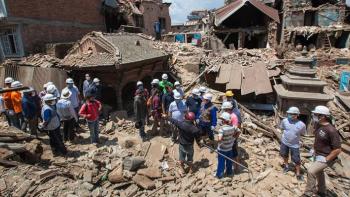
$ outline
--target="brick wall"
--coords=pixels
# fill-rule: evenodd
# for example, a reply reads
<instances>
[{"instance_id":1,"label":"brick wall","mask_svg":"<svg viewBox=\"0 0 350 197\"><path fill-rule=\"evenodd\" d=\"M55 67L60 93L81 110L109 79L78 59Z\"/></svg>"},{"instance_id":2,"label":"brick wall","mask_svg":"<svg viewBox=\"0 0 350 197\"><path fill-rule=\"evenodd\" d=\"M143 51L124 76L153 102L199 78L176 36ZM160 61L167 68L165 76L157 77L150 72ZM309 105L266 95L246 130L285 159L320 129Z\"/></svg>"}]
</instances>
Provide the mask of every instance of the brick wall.
<instances>
[{"instance_id":1,"label":"brick wall","mask_svg":"<svg viewBox=\"0 0 350 197\"><path fill-rule=\"evenodd\" d=\"M104 16L100 13L101 5L101 0L6 0L6 4L8 13L8 21L10 22L19 24L25 55L40 52L44 52L45 48L45 44L49 43L64 42L75 42L86 34L92 31L105 31Z\"/></svg>"},{"instance_id":2,"label":"brick wall","mask_svg":"<svg viewBox=\"0 0 350 197\"><path fill-rule=\"evenodd\" d=\"M144 14L144 33L154 36L155 36L154 26L154 22L159 21L159 17L161 17L165 18L166 22L166 30L165 34L172 30L171 29L171 19L169 13L169 7L164 4L159 4L154 2L148 1L143 1L142 4L141 10Z\"/></svg>"}]
</instances>

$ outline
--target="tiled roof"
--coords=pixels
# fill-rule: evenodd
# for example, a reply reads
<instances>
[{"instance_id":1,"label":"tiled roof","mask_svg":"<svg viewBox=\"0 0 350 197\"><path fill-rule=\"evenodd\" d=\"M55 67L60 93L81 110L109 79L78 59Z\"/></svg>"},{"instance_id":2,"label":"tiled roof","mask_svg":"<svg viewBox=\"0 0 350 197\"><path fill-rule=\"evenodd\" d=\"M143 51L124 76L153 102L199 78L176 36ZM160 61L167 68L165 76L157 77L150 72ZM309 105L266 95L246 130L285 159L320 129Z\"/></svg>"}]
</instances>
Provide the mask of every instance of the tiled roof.
<instances>
[{"instance_id":1,"label":"tiled roof","mask_svg":"<svg viewBox=\"0 0 350 197\"><path fill-rule=\"evenodd\" d=\"M272 8L257 0L237 0L223 7L218 9L214 14L215 14L215 25L218 26L229 17L237 11L242 7L248 2L249 3L268 16L272 19L279 23L280 21L279 17L278 12L276 9Z\"/></svg>"},{"instance_id":2,"label":"tiled roof","mask_svg":"<svg viewBox=\"0 0 350 197\"><path fill-rule=\"evenodd\" d=\"M67 56L62 60L61 65L65 66L74 67L88 67L105 66L109 66L121 64L126 64L133 63L155 58L168 56L165 52L154 48L152 44L152 41L140 36L136 34L119 33L103 34L99 32L94 32L87 35L79 42L75 44ZM88 39L97 44L101 47L105 49L106 52L88 53L84 54L78 50L81 44Z\"/></svg>"}]
</instances>

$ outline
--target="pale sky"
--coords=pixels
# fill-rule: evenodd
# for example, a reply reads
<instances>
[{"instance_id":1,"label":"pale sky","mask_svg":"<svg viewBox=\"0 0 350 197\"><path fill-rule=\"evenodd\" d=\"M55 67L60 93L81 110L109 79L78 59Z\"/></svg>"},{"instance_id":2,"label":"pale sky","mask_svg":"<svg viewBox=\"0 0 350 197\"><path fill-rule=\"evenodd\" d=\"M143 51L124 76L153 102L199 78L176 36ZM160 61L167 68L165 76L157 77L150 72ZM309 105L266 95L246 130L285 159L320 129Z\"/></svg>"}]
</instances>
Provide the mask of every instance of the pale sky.
<instances>
[{"instance_id":1,"label":"pale sky","mask_svg":"<svg viewBox=\"0 0 350 197\"><path fill-rule=\"evenodd\" d=\"M180 23L184 23L187 19L187 15L193 10L198 9L202 9L204 8L209 9L218 8L224 5L224 0L162 0L165 2L171 2L172 4L170 8L170 13L172 21L172 24ZM350 7L350 0L346 0L348 6Z\"/></svg>"},{"instance_id":2,"label":"pale sky","mask_svg":"<svg viewBox=\"0 0 350 197\"><path fill-rule=\"evenodd\" d=\"M218 8L224 5L224 0L162 0L165 2L169 2L173 4L170 7L170 13L172 21L172 24L180 23L184 23L187 19L187 15L193 10L204 9L209 9Z\"/></svg>"}]
</instances>

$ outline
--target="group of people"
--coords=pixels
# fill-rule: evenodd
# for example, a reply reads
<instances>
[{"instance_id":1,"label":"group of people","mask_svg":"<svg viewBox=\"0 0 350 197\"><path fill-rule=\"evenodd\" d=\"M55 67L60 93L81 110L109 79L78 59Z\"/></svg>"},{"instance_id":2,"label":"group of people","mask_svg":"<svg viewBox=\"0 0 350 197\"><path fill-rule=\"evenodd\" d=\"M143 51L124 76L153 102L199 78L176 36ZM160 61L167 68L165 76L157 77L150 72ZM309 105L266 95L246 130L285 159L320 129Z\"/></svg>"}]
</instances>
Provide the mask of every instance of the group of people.
<instances>
[{"instance_id":1,"label":"group of people","mask_svg":"<svg viewBox=\"0 0 350 197\"><path fill-rule=\"evenodd\" d=\"M102 106L99 100L102 98L100 81L97 77L92 81L88 73L83 84L83 97L75 84L72 78L66 79L66 87L59 91L53 82L44 83L43 90L38 94L32 87L23 87L22 83L10 77L6 78L4 90L9 90L1 95L1 103L2 113L5 114L8 124L38 137L38 130L44 132L48 133L50 140L50 145L54 154L64 155L68 152L63 141L73 142L76 132L79 127L79 116L86 120L90 133L92 143L99 143L99 117L101 112ZM63 138L61 132L61 124L63 133Z\"/></svg>"},{"instance_id":2,"label":"group of people","mask_svg":"<svg viewBox=\"0 0 350 197\"><path fill-rule=\"evenodd\" d=\"M151 82L152 88L149 95L142 82L138 82L134 102L134 109L136 116L136 127L139 128L140 136L143 140L147 140L145 129L145 123L149 115L153 116L154 122L153 128L157 131L160 126L160 134L169 134L173 142L179 143L179 162L181 171L185 173L185 164L189 165L189 171L192 171L193 163L194 150L193 146L195 141L201 147L206 139L202 136L207 136L209 143L217 142L216 148L218 153L218 163L215 177L220 178L233 175L234 171L238 171L239 164L238 153L238 145L237 140L239 137L242 119L237 101L233 98L234 94L231 90L225 93L226 98L221 105L221 111L212 103L213 95L209 93L205 87L196 88L192 90L191 94L184 100L184 92L178 80L173 84L169 81L167 74L163 74L162 81L155 79ZM319 196L324 196L326 189L325 184L324 169L333 165L341 151L341 145L339 133L332 124L330 110L324 106L317 106L312 112L312 121L314 126L315 142L311 151L315 158L313 163L308 169L308 175L305 196L312 196L316 191ZM299 118L300 112L297 107L290 107L288 111L286 112L288 116L282 120L280 127L283 132L281 141L280 154L283 160L283 172L286 173L291 169L289 165L289 155L291 155L291 160L295 165L296 177L298 181L303 181L303 177L301 174L300 141L301 135L305 134L306 130L306 126ZM217 140L214 139L215 133L217 134Z\"/></svg>"},{"instance_id":3,"label":"group of people","mask_svg":"<svg viewBox=\"0 0 350 197\"><path fill-rule=\"evenodd\" d=\"M206 87L202 87L193 89L190 95L185 99L184 91L179 81L176 81L173 85L168 79L168 75L163 73L161 82L157 78L151 82L152 88L149 94L141 81L137 82L134 103L134 110L136 118L136 122L135 126L139 129L139 133L142 140L148 140L145 131L145 126L148 116L152 116L154 121L153 127L153 131L162 135L170 135L173 143L179 143L180 166L182 171L185 172L185 164L189 165L189 170L192 171L192 166L194 150L193 146L195 141L201 146L204 140L213 147L215 143L214 134L218 132L218 150L221 154L218 157L218 167L216 175L219 179L223 177L226 169L226 175L233 175L232 161L226 157L234 159L238 162L238 150L237 139L240 133L241 115L236 101L233 97L234 95L232 91L226 91L226 99L223 103L222 108L222 112L218 118L218 114L219 109L212 103L213 96ZM234 168L238 171L238 165ZM207 135L207 139L203 137Z\"/></svg>"}]
</instances>

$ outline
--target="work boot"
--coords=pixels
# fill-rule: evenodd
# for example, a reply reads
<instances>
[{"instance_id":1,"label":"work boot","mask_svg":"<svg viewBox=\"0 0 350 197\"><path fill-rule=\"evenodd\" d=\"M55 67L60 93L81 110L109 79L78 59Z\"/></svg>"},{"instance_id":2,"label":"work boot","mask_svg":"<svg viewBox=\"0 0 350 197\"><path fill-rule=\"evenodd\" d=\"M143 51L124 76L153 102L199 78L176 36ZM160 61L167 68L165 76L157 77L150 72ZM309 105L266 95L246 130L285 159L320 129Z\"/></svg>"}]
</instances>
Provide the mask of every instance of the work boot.
<instances>
[{"instance_id":1,"label":"work boot","mask_svg":"<svg viewBox=\"0 0 350 197\"><path fill-rule=\"evenodd\" d=\"M284 166L283 171L284 174L287 174L289 171L289 167L288 166Z\"/></svg>"}]
</instances>

